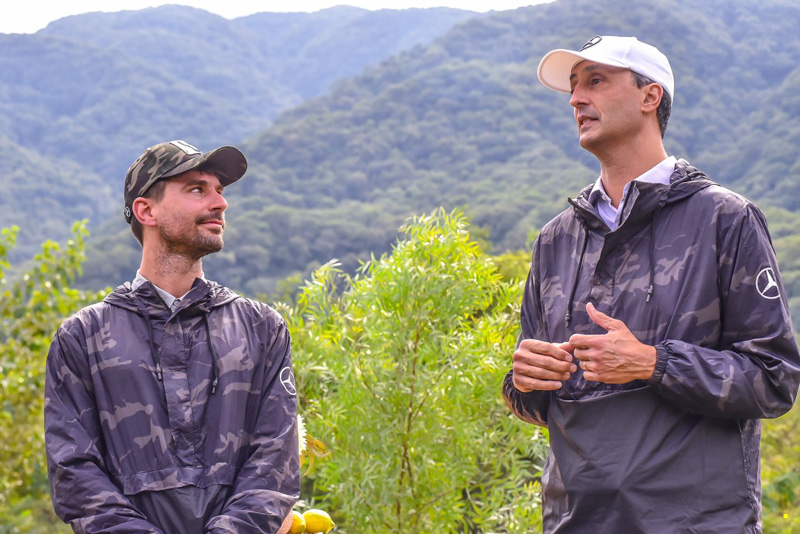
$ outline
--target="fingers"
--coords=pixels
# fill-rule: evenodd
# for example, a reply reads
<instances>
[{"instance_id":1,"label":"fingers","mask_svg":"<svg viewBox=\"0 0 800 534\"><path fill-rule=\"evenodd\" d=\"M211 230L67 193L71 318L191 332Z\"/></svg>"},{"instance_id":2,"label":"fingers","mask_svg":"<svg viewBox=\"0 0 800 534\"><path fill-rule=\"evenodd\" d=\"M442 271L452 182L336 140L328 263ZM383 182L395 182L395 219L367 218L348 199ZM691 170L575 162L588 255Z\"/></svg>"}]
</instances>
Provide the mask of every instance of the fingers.
<instances>
[{"instance_id":1,"label":"fingers","mask_svg":"<svg viewBox=\"0 0 800 534\"><path fill-rule=\"evenodd\" d=\"M514 387L518 390L523 392L538 391L552 391L560 389L563 385L563 381L545 380L540 380L525 376L520 376L515 373L513 380Z\"/></svg>"},{"instance_id":2,"label":"fingers","mask_svg":"<svg viewBox=\"0 0 800 534\"><path fill-rule=\"evenodd\" d=\"M535 354L546 356L567 362L571 362L573 358L571 352L572 346L569 342L559 343L553 343L531 339L525 339L520 342L517 352Z\"/></svg>"},{"instance_id":3,"label":"fingers","mask_svg":"<svg viewBox=\"0 0 800 534\"><path fill-rule=\"evenodd\" d=\"M574 345L573 354L576 362L583 371L583 375L584 379L591 382L601 380L601 373L604 368L604 345L607 334L602 336L572 335L569 342Z\"/></svg>"},{"instance_id":4,"label":"fingers","mask_svg":"<svg viewBox=\"0 0 800 534\"><path fill-rule=\"evenodd\" d=\"M617 329L621 326L624 326L624 323L596 309L593 303L586 303L586 309L587 313L592 321L599 326L608 331Z\"/></svg>"},{"instance_id":5,"label":"fingers","mask_svg":"<svg viewBox=\"0 0 800 534\"><path fill-rule=\"evenodd\" d=\"M593 374L597 374L602 366L601 362L594 360L586 359L584 360L580 360L578 365L584 372L584 376L590 373ZM589 380L589 378L586 379Z\"/></svg>"},{"instance_id":6,"label":"fingers","mask_svg":"<svg viewBox=\"0 0 800 534\"><path fill-rule=\"evenodd\" d=\"M600 381L600 375L598 367L598 362L589 360L582 360L579 364L583 371L583 378L589 382Z\"/></svg>"},{"instance_id":7,"label":"fingers","mask_svg":"<svg viewBox=\"0 0 800 534\"><path fill-rule=\"evenodd\" d=\"M569 351L572 346L568 343L552 343L535 340L523 340L513 356L513 378L514 386L521 391L544 390L553 390L558 389L562 386L561 382L569 379L571 373L576 372L577 368Z\"/></svg>"}]
</instances>

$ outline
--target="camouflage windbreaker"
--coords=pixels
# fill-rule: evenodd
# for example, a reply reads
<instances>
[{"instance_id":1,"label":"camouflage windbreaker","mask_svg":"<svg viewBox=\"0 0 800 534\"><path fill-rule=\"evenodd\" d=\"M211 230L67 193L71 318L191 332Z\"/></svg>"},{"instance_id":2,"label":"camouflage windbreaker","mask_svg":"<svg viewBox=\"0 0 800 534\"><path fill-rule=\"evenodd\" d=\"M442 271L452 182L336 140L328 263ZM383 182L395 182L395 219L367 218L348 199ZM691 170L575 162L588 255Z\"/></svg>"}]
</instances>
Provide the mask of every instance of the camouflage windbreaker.
<instances>
[{"instance_id":1,"label":"camouflage windbreaker","mask_svg":"<svg viewBox=\"0 0 800 534\"><path fill-rule=\"evenodd\" d=\"M266 305L240 297L218 284L197 279L190 291L171 312L149 282L132 291L129 283L119 287L102 302L79 311L58 329L48 355L45 400L45 430L51 489L56 513L78 533L275 533L300 494L296 418L296 395L291 365L289 332L281 317Z\"/></svg>"},{"instance_id":2,"label":"camouflage windbreaker","mask_svg":"<svg viewBox=\"0 0 800 534\"><path fill-rule=\"evenodd\" d=\"M791 409L800 379L800 362L787 303L765 219L754 204L710 181L704 174L680 160L668 185L632 182L619 228L611 233L588 200L589 185L567 209L544 227L536 243L521 308L521 337L562 343L573 333L598 334L606 333L589 319L584 304L592 301L600 311L623 321L640 341L657 347L657 363L652 379L615 385L585 381L580 369L556 392L521 392L514 388L510 371L502 389L510 409L523 420L548 427L551 449L542 478L544 531L548 533L656 533L695 532L728 534L761 532L759 460L760 418L776 417Z\"/></svg>"}]
</instances>

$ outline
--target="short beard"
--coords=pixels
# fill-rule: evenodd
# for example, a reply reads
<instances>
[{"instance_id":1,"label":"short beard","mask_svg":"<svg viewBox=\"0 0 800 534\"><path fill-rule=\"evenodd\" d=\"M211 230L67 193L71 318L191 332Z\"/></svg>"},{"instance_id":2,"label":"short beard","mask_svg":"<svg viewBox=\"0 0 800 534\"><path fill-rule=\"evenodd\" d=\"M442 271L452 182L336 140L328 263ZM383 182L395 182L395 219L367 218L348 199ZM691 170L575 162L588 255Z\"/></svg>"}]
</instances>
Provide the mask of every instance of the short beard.
<instances>
[{"instance_id":1,"label":"short beard","mask_svg":"<svg viewBox=\"0 0 800 534\"><path fill-rule=\"evenodd\" d=\"M206 220L214 218L219 219L223 217L220 215L216 215L212 217L207 216L199 218L194 222L193 231L188 237L181 235L177 236L169 234L165 227L159 227L160 236L165 246L165 251L170 255L183 257L191 261L197 261L206 255L214 253L223 249L224 243L222 234L210 236L204 234L199 231L198 226Z\"/></svg>"}]
</instances>

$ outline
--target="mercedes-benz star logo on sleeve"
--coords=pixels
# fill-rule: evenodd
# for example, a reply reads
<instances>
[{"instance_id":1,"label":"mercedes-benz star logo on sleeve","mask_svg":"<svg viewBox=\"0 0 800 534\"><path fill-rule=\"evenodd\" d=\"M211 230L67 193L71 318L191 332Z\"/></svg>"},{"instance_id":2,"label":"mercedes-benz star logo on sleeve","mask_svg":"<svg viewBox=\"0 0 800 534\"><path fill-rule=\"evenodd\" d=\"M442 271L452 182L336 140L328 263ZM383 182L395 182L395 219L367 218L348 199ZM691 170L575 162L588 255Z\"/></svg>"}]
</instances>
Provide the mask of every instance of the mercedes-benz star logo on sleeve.
<instances>
[{"instance_id":1,"label":"mercedes-benz star logo on sleeve","mask_svg":"<svg viewBox=\"0 0 800 534\"><path fill-rule=\"evenodd\" d=\"M757 276L756 281L756 288L760 295L766 299L774 300L780 297L780 290L773 269L768 267L761 270Z\"/></svg>"},{"instance_id":2,"label":"mercedes-benz star logo on sleeve","mask_svg":"<svg viewBox=\"0 0 800 534\"><path fill-rule=\"evenodd\" d=\"M294 379L293 374L291 368L287 366L283 368L280 372L280 381L284 388L288 393L292 395L296 395L296 389L294 383Z\"/></svg>"}]
</instances>

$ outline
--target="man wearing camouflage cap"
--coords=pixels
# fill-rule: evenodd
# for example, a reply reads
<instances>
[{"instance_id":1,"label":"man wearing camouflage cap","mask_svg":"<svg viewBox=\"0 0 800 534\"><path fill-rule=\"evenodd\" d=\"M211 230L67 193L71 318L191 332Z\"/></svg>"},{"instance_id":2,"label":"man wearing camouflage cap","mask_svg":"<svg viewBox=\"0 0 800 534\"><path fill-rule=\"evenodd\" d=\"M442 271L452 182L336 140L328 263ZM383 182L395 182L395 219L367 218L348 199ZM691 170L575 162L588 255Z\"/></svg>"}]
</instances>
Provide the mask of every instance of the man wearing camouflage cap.
<instances>
[{"instance_id":1,"label":"man wearing camouflage cap","mask_svg":"<svg viewBox=\"0 0 800 534\"><path fill-rule=\"evenodd\" d=\"M131 166L125 178L124 214L142 248L142 262L133 282L118 287L101 302L79 311L59 327L48 354L45 399L45 429L51 490L56 513L79 533L276 533L300 494L296 418L296 400L288 330L282 318L268 306L242 297L203 276L202 257L222 249L226 206L223 189L243 177L248 164L239 150L227 146L205 153L180 140L150 146Z\"/></svg>"},{"instance_id":2,"label":"man wearing camouflage cap","mask_svg":"<svg viewBox=\"0 0 800 534\"><path fill-rule=\"evenodd\" d=\"M792 408L800 379L800 362L786 298L764 216L750 201L718 185L686 161L668 157L662 142L675 93L673 74L667 58L655 48L632 37L597 36L578 50L554 50L541 59L538 79L549 88L570 94L580 144L600 162L600 177L581 191L568 208L544 226L535 244L521 310L521 336L502 390L509 408L522 420L549 428L550 452L542 477L543 524L545 533L761 533L759 456L760 418L777 417Z\"/></svg>"}]
</instances>

